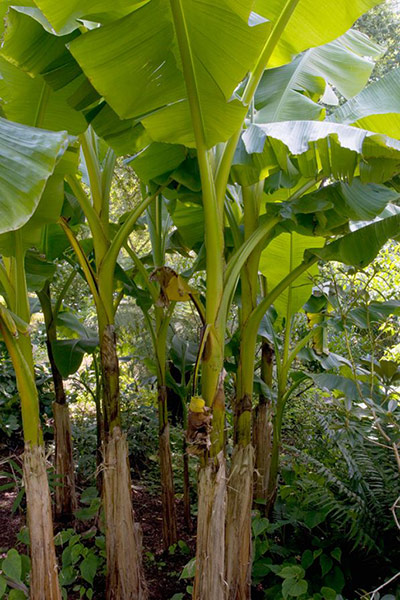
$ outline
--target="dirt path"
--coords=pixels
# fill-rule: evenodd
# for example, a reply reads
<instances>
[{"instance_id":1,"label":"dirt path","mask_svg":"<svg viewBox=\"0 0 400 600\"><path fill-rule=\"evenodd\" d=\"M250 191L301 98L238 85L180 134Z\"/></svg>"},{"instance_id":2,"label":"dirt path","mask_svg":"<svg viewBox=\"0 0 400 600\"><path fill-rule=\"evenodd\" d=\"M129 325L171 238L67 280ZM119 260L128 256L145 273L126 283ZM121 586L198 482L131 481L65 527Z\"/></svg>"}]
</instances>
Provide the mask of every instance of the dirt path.
<instances>
[{"instance_id":1,"label":"dirt path","mask_svg":"<svg viewBox=\"0 0 400 600\"><path fill-rule=\"evenodd\" d=\"M164 553L162 543L161 501L155 496L150 495L144 490L134 490L134 503L136 516L142 527L145 569L151 600L169 600L175 594L184 592L190 581L179 580L179 576L184 566L195 555L195 536L186 531L184 524L182 503L177 502L178 535L180 539L184 541L188 547L187 554L183 553L177 549L174 554Z\"/></svg>"}]
</instances>

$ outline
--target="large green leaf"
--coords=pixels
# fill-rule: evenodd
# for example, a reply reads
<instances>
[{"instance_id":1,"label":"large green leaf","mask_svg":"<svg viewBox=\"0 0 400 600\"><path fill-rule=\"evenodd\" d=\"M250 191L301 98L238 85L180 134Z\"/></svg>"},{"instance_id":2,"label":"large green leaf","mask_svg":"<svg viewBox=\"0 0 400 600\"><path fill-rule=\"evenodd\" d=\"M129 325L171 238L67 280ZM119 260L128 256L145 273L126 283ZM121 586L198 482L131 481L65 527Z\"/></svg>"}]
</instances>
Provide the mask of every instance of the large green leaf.
<instances>
[{"instance_id":1,"label":"large green leaf","mask_svg":"<svg viewBox=\"0 0 400 600\"><path fill-rule=\"evenodd\" d=\"M78 317L77 314L71 311L61 311L57 316L57 327L61 329L63 335L67 335L70 337L74 336L84 340L93 340L94 345L98 345L98 338L96 332L89 328L84 325Z\"/></svg>"},{"instance_id":2,"label":"large green leaf","mask_svg":"<svg viewBox=\"0 0 400 600\"><path fill-rule=\"evenodd\" d=\"M186 152L184 146L158 143L153 143L133 157L129 162L131 166L142 181L147 182L161 175L174 171L186 158Z\"/></svg>"},{"instance_id":3,"label":"large green leaf","mask_svg":"<svg viewBox=\"0 0 400 600\"><path fill-rule=\"evenodd\" d=\"M63 93L58 96L58 100L64 98L70 106L78 110L86 108L99 99L99 95L92 87L79 66L65 45L81 33L77 31L67 35L57 36L48 24L39 10L16 7L12 7L7 16L7 25L3 43L0 54L5 59L33 77L42 76L49 85L56 91L66 88ZM49 92L46 90L46 97Z\"/></svg>"},{"instance_id":4,"label":"large green leaf","mask_svg":"<svg viewBox=\"0 0 400 600\"><path fill-rule=\"evenodd\" d=\"M373 67L372 58L378 58L382 53L382 49L358 31L351 30L338 39L323 46L308 50L288 64L265 72L255 95L255 121L261 123L290 120L304 120L317 118L323 113L324 109L318 102L326 90L326 84L331 84L345 97L355 96L367 83Z\"/></svg>"},{"instance_id":5,"label":"large green leaf","mask_svg":"<svg viewBox=\"0 0 400 600\"><path fill-rule=\"evenodd\" d=\"M12 7L7 14L6 29L1 50L2 56L32 76L43 74L50 70L50 66L59 67L67 53L65 44L80 35L78 31L71 34L59 37L53 34L45 28L41 13L36 9L30 10L19 7ZM79 75L79 67L76 67L76 75Z\"/></svg>"},{"instance_id":6,"label":"large green leaf","mask_svg":"<svg viewBox=\"0 0 400 600\"><path fill-rule=\"evenodd\" d=\"M399 198L399 194L391 188L382 185L372 184L362 184L358 177L350 184L339 182L324 186L315 191L304 194L294 200L286 199L284 194L281 202L277 197L280 193L265 196L267 212L272 215L280 214L284 219L293 219L290 228L300 233L319 235L329 237L349 232L349 226L352 230L363 227L377 217L384 218L396 214L393 210L394 204ZM288 220L285 227L289 227Z\"/></svg>"},{"instance_id":7,"label":"large green leaf","mask_svg":"<svg viewBox=\"0 0 400 600\"><path fill-rule=\"evenodd\" d=\"M120 119L116 113L104 101L87 112L86 113L86 118L98 136L104 139L117 155L126 155L138 152L151 143L151 139L141 123L134 119Z\"/></svg>"},{"instance_id":8,"label":"large green leaf","mask_svg":"<svg viewBox=\"0 0 400 600\"><path fill-rule=\"evenodd\" d=\"M359 17L370 9L379 4L381 0L294 0L290 3L285 0L256 0L254 10L261 15L271 21L274 26L290 4L292 5L292 12L291 17L281 36L269 66L277 66L289 62L293 56L310 47L318 46L337 38L348 30Z\"/></svg>"},{"instance_id":9,"label":"large green leaf","mask_svg":"<svg viewBox=\"0 0 400 600\"><path fill-rule=\"evenodd\" d=\"M36 4L59 34L69 32L74 30L81 25L78 20L84 19L102 23L121 17L133 11L139 5L144 4L143 0L115 0L111 2L108 0L75 0L56 2L53 0L35 0Z\"/></svg>"},{"instance_id":10,"label":"large green leaf","mask_svg":"<svg viewBox=\"0 0 400 600\"><path fill-rule=\"evenodd\" d=\"M0 177L2 184L0 200L0 234L21 228L30 218L38 206L47 182L54 171L57 162L65 151L68 145L68 136L66 132L51 132L14 123L0 118Z\"/></svg>"},{"instance_id":11,"label":"large green leaf","mask_svg":"<svg viewBox=\"0 0 400 600\"><path fill-rule=\"evenodd\" d=\"M382 324L389 316L393 315L400 316L400 301L392 300L383 302L374 301L364 306L360 306L349 311L348 315L348 319L359 328L364 329L369 329L372 323Z\"/></svg>"},{"instance_id":12,"label":"large green leaf","mask_svg":"<svg viewBox=\"0 0 400 600\"><path fill-rule=\"evenodd\" d=\"M38 291L42 289L45 282L53 277L57 269L57 265L51 262L46 261L43 257L36 252L30 251L26 253L25 262L25 270L27 285L29 291Z\"/></svg>"},{"instance_id":13,"label":"large green leaf","mask_svg":"<svg viewBox=\"0 0 400 600\"><path fill-rule=\"evenodd\" d=\"M324 113L324 107L317 102L325 92L325 82L323 78L315 75L307 70L308 59L307 54L297 57L289 64L265 71L262 79L255 95L254 104L257 111L254 116L255 122L265 123L279 121L317 119Z\"/></svg>"},{"instance_id":14,"label":"large green leaf","mask_svg":"<svg viewBox=\"0 0 400 600\"><path fill-rule=\"evenodd\" d=\"M373 182L381 183L390 179L400 171L400 142L382 135L351 126L328 122L308 121L289 121L264 125L251 124L242 136L243 143L239 146L234 160L233 173L235 180L246 186L263 179L270 173L281 170L289 174L296 172L309 179L321 176L350 181L359 174L362 183Z\"/></svg>"},{"instance_id":15,"label":"large green leaf","mask_svg":"<svg viewBox=\"0 0 400 600\"><path fill-rule=\"evenodd\" d=\"M2 37L3 35L4 28L5 22L5 17L11 5L12 6L34 7L33 0L3 0L0 4L0 33Z\"/></svg>"},{"instance_id":16,"label":"large green leaf","mask_svg":"<svg viewBox=\"0 0 400 600\"><path fill-rule=\"evenodd\" d=\"M28 124L35 124L39 116L42 125L51 129L60 128L60 123L73 134L82 132L89 122L98 135L106 140L118 155L130 154L139 151L152 142L142 125L135 119L121 119L104 101L99 102L100 96L94 89L69 51L66 47L67 42L79 35L79 30L69 35L56 36L39 9L32 10L17 8L10 11L7 21L7 34L1 51L4 59L0 64L0 71L3 77L1 88L6 115L10 118ZM21 71L33 75L33 79L24 75ZM45 50L38 53L38 48Z\"/></svg>"},{"instance_id":17,"label":"large green leaf","mask_svg":"<svg viewBox=\"0 0 400 600\"><path fill-rule=\"evenodd\" d=\"M329 120L340 123L357 123L358 126L372 131L386 134L396 138L400 138L400 68L391 71L381 79L371 84L362 91L355 97L346 102L332 114Z\"/></svg>"},{"instance_id":18,"label":"large green leaf","mask_svg":"<svg viewBox=\"0 0 400 600\"><path fill-rule=\"evenodd\" d=\"M33 78L9 62L0 57L0 72L2 77L0 81L0 96L2 100L2 108L7 118L20 123L34 126L40 119L40 126L44 128L57 131L67 129L72 136L83 132L87 127L87 122L81 113L75 110L68 104L68 99L76 87L74 83L68 85L59 91L55 91L40 77Z\"/></svg>"},{"instance_id":19,"label":"large green leaf","mask_svg":"<svg viewBox=\"0 0 400 600\"><path fill-rule=\"evenodd\" d=\"M56 364L63 378L66 378L78 370L82 362L85 353L93 353L97 346L98 340L84 338L80 339L58 340L52 343L52 348Z\"/></svg>"},{"instance_id":20,"label":"large green leaf","mask_svg":"<svg viewBox=\"0 0 400 600\"><path fill-rule=\"evenodd\" d=\"M186 202L182 200L176 200L175 202L171 203L170 208L173 222L177 229L185 244L188 248L192 248L204 241L204 213L203 208L200 204L196 204L192 202Z\"/></svg>"},{"instance_id":21,"label":"large green leaf","mask_svg":"<svg viewBox=\"0 0 400 600\"><path fill-rule=\"evenodd\" d=\"M399 235L400 219L400 213L388 218L380 220L353 232L320 249L313 249L309 252L324 260L336 261L362 268L368 265L377 255L382 246L390 239Z\"/></svg>"},{"instance_id":22,"label":"large green leaf","mask_svg":"<svg viewBox=\"0 0 400 600\"><path fill-rule=\"evenodd\" d=\"M194 146L195 142L187 92L178 47L178 36L169 0L150 0L145 6L121 19L80 36L69 45L71 51L95 87L119 116L124 119L148 115L141 121L154 140ZM250 26L243 19L243 4L233 0L221 0L217 3L197 0L187 0L180 5L185 23L185 32L190 48L190 56L194 72L196 91L200 107L204 137L208 147L225 140L240 126L247 109L238 99L232 99L233 92L252 67L264 44L269 27L266 23Z\"/></svg>"},{"instance_id":23,"label":"large green leaf","mask_svg":"<svg viewBox=\"0 0 400 600\"><path fill-rule=\"evenodd\" d=\"M283 233L272 240L266 249L262 252L259 269L267 279L268 289L273 289L291 272L302 263L305 250L312 247L322 247L325 243L325 239L321 237L311 237L293 233ZM313 284L313 278L318 274L318 266L314 265L298 277L295 281L280 294L274 304L276 310L280 316L286 317L288 310L290 315L299 310L310 296Z\"/></svg>"},{"instance_id":24,"label":"large green leaf","mask_svg":"<svg viewBox=\"0 0 400 600\"><path fill-rule=\"evenodd\" d=\"M382 185L372 184L362 184L358 177L350 184L341 182L323 187L317 191L303 196L299 199L288 203L288 208L296 214L308 214L315 213L314 219L318 219L321 228L329 229L330 221L332 225L331 229L350 221L369 221L380 215L387 205L399 199L399 194L392 189Z\"/></svg>"},{"instance_id":25,"label":"large green leaf","mask_svg":"<svg viewBox=\"0 0 400 600\"><path fill-rule=\"evenodd\" d=\"M93 353L98 346L99 342L96 332L88 328L82 323L74 312L62 311L57 315L57 327L62 335L72 336L72 339L60 339L52 343L52 347L56 363L61 375L65 378L77 371L81 364L85 353Z\"/></svg>"},{"instance_id":26,"label":"large green leaf","mask_svg":"<svg viewBox=\"0 0 400 600\"><path fill-rule=\"evenodd\" d=\"M329 390L330 391L340 391L347 398L354 401L360 399L358 388L356 382L346 377L338 375L326 373L319 374L312 374L311 377L316 385L320 388Z\"/></svg>"},{"instance_id":27,"label":"large green leaf","mask_svg":"<svg viewBox=\"0 0 400 600\"><path fill-rule=\"evenodd\" d=\"M76 172L78 164L78 152L76 147L69 147L64 153L56 166L54 171L48 180L39 201L32 214L25 224L20 229L22 236L22 243L26 249L35 248L44 253L50 258L50 256L45 251L48 244L54 242L49 237L48 227L57 222L62 210L64 199L64 176ZM14 235L10 232L0 234L0 253L10 257L14 254L15 246ZM52 251L56 249L53 246Z\"/></svg>"}]
</instances>

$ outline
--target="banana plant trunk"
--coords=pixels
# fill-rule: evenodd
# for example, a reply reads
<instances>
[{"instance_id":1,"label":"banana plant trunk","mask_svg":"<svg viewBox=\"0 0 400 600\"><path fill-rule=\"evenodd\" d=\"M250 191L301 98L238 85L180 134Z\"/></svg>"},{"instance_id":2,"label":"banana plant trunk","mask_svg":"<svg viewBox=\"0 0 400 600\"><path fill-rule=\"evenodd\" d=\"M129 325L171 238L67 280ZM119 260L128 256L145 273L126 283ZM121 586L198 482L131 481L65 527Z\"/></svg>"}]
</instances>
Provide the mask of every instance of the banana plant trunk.
<instances>
[{"instance_id":1,"label":"banana plant trunk","mask_svg":"<svg viewBox=\"0 0 400 600\"><path fill-rule=\"evenodd\" d=\"M283 413L283 409L280 408L279 397L278 400L277 410L273 420L273 438L271 455L270 466L266 488L266 498L265 513L267 517L271 515L275 504L278 488L279 461L280 457L281 443L281 430Z\"/></svg>"},{"instance_id":2,"label":"banana plant trunk","mask_svg":"<svg viewBox=\"0 0 400 600\"><path fill-rule=\"evenodd\" d=\"M226 519L226 562L227 600L250 600L251 590L252 546L251 535L251 512L253 500L254 450L252 443L252 405L254 370L257 334L243 338L243 334L249 317L257 303L258 279L258 267L261 249L256 247L245 263L241 272L241 282L242 286L240 322L241 332L241 341L236 382L236 399L234 405L234 442L228 488L228 505ZM242 188L242 193L244 208L244 240L246 241L256 229L258 225L259 208L262 189L260 185ZM238 540L240 544L238 551Z\"/></svg>"},{"instance_id":3,"label":"banana plant trunk","mask_svg":"<svg viewBox=\"0 0 400 600\"><path fill-rule=\"evenodd\" d=\"M187 445L185 439L183 439L182 451L183 457L183 493L184 515L184 520L187 531L191 533L193 528L191 515L190 492L190 485L189 462L189 456L187 452Z\"/></svg>"},{"instance_id":4,"label":"banana plant trunk","mask_svg":"<svg viewBox=\"0 0 400 600\"><path fill-rule=\"evenodd\" d=\"M46 461L43 446L26 443L23 458L23 470L27 504L27 515L30 539L31 568L30 591L30 600L62 600L58 578L57 565L54 543L51 501L47 477Z\"/></svg>"},{"instance_id":5,"label":"banana plant trunk","mask_svg":"<svg viewBox=\"0 0 400 600\"><path fill-rule=\"evenodd\" d=\"M73 453L70 417L62 376L55 362L52 345L57 339L56 323L51 301L50 285L48 281L38 295L45 320L46 332L46 346L52 374L55 394L55 402L53 402L54 433L55 445L55 457L54 461L57 484L55 491L55 516L57 520L70 521L77 507Z\"/></svg>"},{"instance_id":6,"label":"banana plant trunk","mask_svg":"<svg viewBox=\"0 0 400 600\"><path fill-rule=\"evenodd\" d=\"M126 436L121 432L119 398L119 367L116 346L116 337L113 323L103 324L99 318L100 349L103 389L104 434L103 455L103 503L105 515L107 564L106 593L107 600L147 600L148 592L144 577L142 562L142 543L140 526L135 523L132 501L132 490Z\"/></svg>"},{"instance_id":7,"label":"banana plant trunk","mask_svg":"<svg viewBox=\"0 0 400 600\"><path fill-rule=\"evenodd\" d=\"M225 577L227 584L227 600L250 600L251 592L252 543L251 538L251 514L253 497L254 450L251 440L251 396L245 392L236 404L236 422L234 436L234 444L228 481L228 497L226 519L226 541L225 545L226 559Z\"/></svg>"},{"instance_id":8,"label":"banana plant trunk","mask_svg":"<svg viewBox=\"0 0 400 600\"><path fill-rule=\"evenodd\" d=\"M251 514L253 495L254 450L252 444L236 445L233 452L228 483L228 499L226 519L226 566L227 600L245 600L250 599L251 595L252 540L251 535Z\"/></svg>"},{"instance_id":9,"label":"banana plant trunk","mask_svg":"<svg viewBox=\"0 0 400 600\"><path fill-rule=\"evenodd\" d=\"M55 518L66 522L71 520L77 507L77 503L75 487L75 478L73 456L73 449L69 408L66 403L62 404L56 401L53 404L54 429L55 443L55 469L57 480L57 485L55 491Z\"/></svg>"},{"instance_id":10,"label":"banana plant trunk","mask_svg":"<svg viewBox=\"0 0 400 600\"><path fill-rule=\"evenodd\" d=\"M259 399L259 403L254 413L253 428L253 439L255 450L254 496L255 500L260 500L265 503L256 506L264 512L267 502L268 495L267 491L271 468L272 452L272 399L261 392ZM271 347L267 340L263 339L262 345L261 368L261 378L271 391L272 385L272 368L273 352Z\"/></svg>"},{"instance_id":11,"label":"banana plant trunk","mask_svg":"<svg viewBox=\"0 0 400 600\"><path fill-rule=\"evenodd\" d=\"M170 440L170 433L167 408L167 389L165 385L158 386L158 404L159 426L159 451L162 497L163 523L163 538L164 548L166 549L177 541L177 529L175 503L175 498Z\"/></svg>"},{"instance_id":12,"label":"banana plant trunk","mask_svg":"<svg viewBox=\"0 0 400 600\"><path fill-rule=\"evenodd\" d=\"M194 583L193 600L200 600L204 598L213 598L220 600L225 599L226 587L224 570L225 564L225 550L224 545L226 502L226 466L223 450L215 458L200 468L198 482L199 495L198 506L196 561L196 571Z\"/></svg>"},{"instance_id":13,"label":"banana plant trunk","mask_svg":"<svg viewBox=\"0 0 400 600\"><path fill-rule=\"evenodd\" d=\"M31 343L27 334L19 336L16 331L11 333L0 317L0 331L12 360L16 375L17 386L21 402L21 409L25 447L23 455L23 470L27 504L27 518L30 537L31 570L30 581L30 600L61 600L61 592L58 579L58 573L54 542L51 499L47 476L46 462L39 416L39 402L34 373ZM22 272L18 278L21 285L16 285L16 289L20 292L26 291L25 277L23 273L23 256L20 252L20 260L17 265ZM29 321L29 308L25 294L25 306L21 311L17 305L15 312L23 315L25 322Z\"/></svg>"},{"instance_id":14,"label":"banana plant trunk","mask_svg":"<svg viewBox=\"0 0 400 600\"><path fill-rule=\"evenodd\" d=\"M119 369L114 319L116 307L114 303L114 274L119 252L131 230L129 220L111 242L109 218L110 194L115 162L115 154L109 149L102 165L97 154L97 142L93 132L90 128L79 138L89 177L91 200L76 179L70 181L92 233L96 265L96 272L93 268L65 218L59 221L77 257L95 302L98 326L100 350L100 366L102 386L103 428L103 504L105 520L107 565L106 584L106 600L147 600L148 594L142 566L142 548L140 526L135 523L132 501L132 489L126 438L121 428L120 411ZM140 213L134 211L131 220L133 224Z\"/></svg>"},{"instance_id":15,"label":"banana plant trunk","mask_svg":"<svg viewBox=\"0 0 400 600\"><path fill-rule=\"evenodd\" d=\"M225 437L224 433L225 421L225 398L223 385L224 377L223 367L224 345L224 330L220 328L215 331L211 328L207 340L203 358L202 386L204 398L212 409L212 430L208 441L209 447L204 449L200 458L200 465L198 479L198 506L196 560L196 569L193 594L193 600L201 600L205 598L215 598L215 600L224 600L226 592L225 569L225 528L226 506L226 461L224 453Z\"/></svg>"}]
</instances>

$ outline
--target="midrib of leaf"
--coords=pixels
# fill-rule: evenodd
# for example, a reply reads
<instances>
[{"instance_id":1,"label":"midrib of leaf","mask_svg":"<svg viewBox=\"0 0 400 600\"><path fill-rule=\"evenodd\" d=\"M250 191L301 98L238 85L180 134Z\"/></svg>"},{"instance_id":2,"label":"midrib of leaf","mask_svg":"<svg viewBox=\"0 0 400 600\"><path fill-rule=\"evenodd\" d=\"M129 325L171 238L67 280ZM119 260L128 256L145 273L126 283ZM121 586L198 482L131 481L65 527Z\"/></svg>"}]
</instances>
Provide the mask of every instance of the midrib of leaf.
<instances>
[{"instance_id":1,"label":"midrib of leaf","mask_svg":"<svg viewBox=\"0 0 400 600\"><path fill-rule=\"evenodd\" d=\"M196 144L202 187L206 237L207 263L207 323L215 322L223 289L223 251L224 247L223 230L223 205L221 211L217 204L215 183L207 149L204 123L193 55L182 0L170 0L170 4L177 41L181 59Z\"/></svg>"},{"instance_id":2,"label":"midrib of leaf","mask_svg":"<svg viewBox=\"0 0 400 600\"><path fill-rule=\"evenodd\" d=\"M39 128L43 127L43 123L45 114L47 109L48 101L51 93L50 86L43 80L42 88L39 100L37 107L35 116L34 121L32 125Z\"/></svg>"},{"instance_id":3,"label":"midrib of leaf","mask_svg":"<svg viewBox=\"0 0 400 600\"><path fill-rule=\"evenodd\" d=\"M264 71L268 65L270 59L288 23L300 0L287 0L260 54L253 71L250 75L249 79L243 94L242 100L245 105L250 105L260 81ZM223 203L228 180L233 158L239 139L242 129L242 125L235 134L228 140L218 166L216 178L216 191L218 202Z\"/></svg>"},{"instance_id":4,"label":"midrib of leaf","mask_svg":"<svg viewBox=\"0 0 400 600\"><path fill-rule=\"evenodd\" d=\"M183 68L183 72L191 114L197 149L200 150L205 150L206 144L205 127L201 107L200 96L197 81L193 53L190 42L185 15L181 0L170 0L170 4L174 27L178 43Z\"/></svg>"}]
</instances>

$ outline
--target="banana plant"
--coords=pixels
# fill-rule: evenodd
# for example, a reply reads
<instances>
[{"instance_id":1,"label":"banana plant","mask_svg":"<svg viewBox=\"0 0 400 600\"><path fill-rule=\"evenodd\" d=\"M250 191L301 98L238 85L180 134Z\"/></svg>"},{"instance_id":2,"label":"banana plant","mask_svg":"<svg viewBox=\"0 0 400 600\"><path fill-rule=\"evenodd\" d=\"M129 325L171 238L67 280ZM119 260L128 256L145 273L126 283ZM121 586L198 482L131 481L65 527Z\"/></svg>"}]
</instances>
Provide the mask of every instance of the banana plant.
<instances>
[{"instance_id":1,"label":"banana plant","mask_svg":"<svg viewBox=\"0 0 400 600\"><path fill-rule=\"evenodd\" d=\"M306 301L312 275L317 268L314 259L310 262L303 260L304 251L311 246L324 246L326 238L347 230L349 218L362 219L371 211L367 218L371 219L383 211L386 205L397 198L397 194L385 187L373 184L363 185L355 178L352 184L336 183L319 190L315 174L308 179L303 175L288 184L288 189L280 188L274 175L254 186L230 187L231 198L226 207L227 215L235 241L235 251L242 254L264 219L275 224L272 240L264 240L262 245L254 246L241 271L240 348L237 368L234 431L234 446L230 492L228 496L227 529L228 533L227 539L235 540L239 536L250 546L250 535L244 536L244 529L249 533L250 521L240 528L244 521L243 513L249 515L252 501L252 469L246 466L253 461L251 442L252 428L251 416L254 376L254 358L256 350L258 328L265 311L274 303L277 310L284 313L286 322L290 324L293 307L295 311ZM265 401L259 410L263 422L254 422L253 434L256 441L257 472L269 471L268 479L276 470L279 445L280 424L273 433L274 447L271 446L271 420L267 420L267 413L271 414L271 404ZM298 353L290 349L291 329L287 324L287 334L282 357L279 381L279 418L281 419L286 398L289 368ZM259 270L265 276L269 294L259 303ZM270 352L267 342L264 349L265 357L265 377L271 381L271 365L266 358ZM271 466L260 467L260 461L267 464L268 458L262 455L260 448L271 448ZM235 460L246 452L247 457L241 470ZM247 565L244 551L242 563ZM260 489L265 487L260 477ZM233 540L231 552L235 553ZM247 583L251 581L247 571ZM244 512L243 505L249 507ZM266 214L261 215L261 208ZM320 236L314 235L319 230Z\"/></svg>"},{"instance_id":2,"label":"banana plant","mask_svg":"<svg viewBox=\"0 0 400 600\"><path fill-rule=\"evenodd\" d=\"M125 597L128 589L130 595L143 599L148 596L142 568L141 545L138 527L135 523L131 500L131 481L128 466L128 452L126 438L121 429L119 385L119 369L114 319L119 299L114 300L114 275L120 250L126 242L138 218L154 200L157 194L145 197L129 214L123 224L112 237L109 217L110 205L110 192L116 157L113 151L106 147L104 153L102 143L90 129L80 136L80 141L84 167L89 185L90 196L85 190L76 173L68 179L69 186L85 216L92 235L89 253L93 251L94 265L66 218L61 218L59 222L76 256L93 297L97 315L102 383L103 429L104 434L103 455L103 500L106 524L107 573L107 598ZM124 552L118 551L121 543L124 547Z\"/></svg>"},{"instance_id":3,"label":"banana plant","mask_svg":"<svg viewBox=\"0 0 400 600\"><path fill-rule=\"evenodd\" d=\"M292 324L293 317L304 302L312 288L312 272L308 271L308 276L294 279L287 289L287 293L279 295L274 302L276 309L274 326L270 321L263 325L261 330L274 348L276 380L276 396L271 417L273 428L273 442L271 446L270 463L264 488L265 494L259 497L265 501L267 515L271 512L276 497L282 424L285 407L293 394L302 385L311 379L318 386L333 389L341 389L346 393L352 388L356 389L355 385L345 381L344 377L321 375L314 375L301 371L290 371L294 361L304 350L308 343L312 343L318 353L323 353L325 346L323 341L324 319L316 318L325 304L308 302L306 310L313 310L311 321L313 328L301 340L293 341ZM383 244L396 233L396 228L399 218L395 216L370 225L348 234L319 250L315 248L312 252L321 253L325 260L341 261L359 268L372 261ZM276 268L269 267L270 282L274 283L275 273L282 268L287 270L290 279L290 273L295 273L301 263L302 256L309 242L297 235L300 252L297 259L291 250L286 266L282 251L283 240L277 237L263 253L260 264L261 270L266 270L267 261L272 258ZM371 250L365 264L366 254L359 252L359 242L367 239L371 240ZM283 341L281 345L273 327L281 329L283 323ZM346 359L338 362L336 357L330 365L335 367L346 364ZM329 363L328 357L324 364L328 369ZM281 275L276 275L277 280L282 280ZM267 442L265 434L261 443Z\"/></svg>"},{"instance_id":4,"label":"banana plant","mask_svg":"<svg viewBox=\"0 0 400 600\"><path fill-rule=\"evenodd\" d=\"M4 57L6 51L0 55L1 89L1 108L7 118L28 125L45 128L54 131L67 129L69 134L78 134L85 130L87 126L84 116L70 108L65 93L54 93L50 86L40 78L34 78ZM34 283L33 288L28 280L28 289L39 292L47 331L47 344L49 359L52 371L56 400L53 406L55 446L55 471L61 485L56 486L55 497L56 504L55 511L57 518L71 518L76 506L74 467L72 455L71 432L68 410L61 376L53 358L51 342L56 333L55 323L51 315L50 287L45 283L47 273L52 277L56 266L36 257ZM47 219L48 213L59 216L61 212L60 199L56 205L58 212L54 213L54 204L50 210L46 203L54 203L52 192L57 194L63 200L63 176L57 182L57 187L43 195L41 211L36 213L30 221L30 230L23 230L24 243L33 245L52 262L65 246L57 232L58 228L55 224L56 218ZM77 152L70 164L69 172L75 172ZM9 13L7 32L13 27L13 15ZM28 277L31 265L26 264ZM39 289L44 286L41 295Z\"/></svg>"},{"instance_id":5,"label":"banana plant","mask_svg":"<svg viewBox=\"0 0 400 600\"><path fill-rule=\"evenodd\" d=\"M98 339L89 337L81 324L75 315L69 312L62 312L63 300L77 273L73 268L54 303L51 294L51 279L47 279L36 291L40 304L44 319L46 331L46 345L53 381L55 393L55 401L53 405L53 409L55 440L55 471L58 482L55 491L55 514L59 520L70 520L77 508L77 502L75 490L75 480L71 428L66 394L63 379L77 370L86 351L92 352L98 347ZM75 334L77 328L80 335L84 329L84 339L58 340L57 325L64 325Z\"/></svg>"},{"instance_id":6,"label":"banana plant","mask_svg":"<svg viewBox=\"0 0 400 600\"><path fill-rule=\"evenodd\" d=\"M163 526L163 542L166 549L177 541L177 529L174 488L167 402L167 361L168 331L176 301L180 299L178 287L174 296L172 290L174 282L178 279L178 275L170 268L166 266L166 246L170 232L171 220L165 206L165 202L160 194L146 211L145 216L150 239L153 271L149 274L145 267L129 243L125 247L134 264L134 275L138 276L145 289L138 288L133 279L133 289L132 294L137 296L137 304L142 309L145 320L152 342L156 368L158 403L159 437L159 452L162 494ZM182 281L182 299L186 299L184 295ZM147 298L142 297L147 293Z\"/></svg>"},{"instance_id":7,"label":"banana plant","mask_svg":"<svg viewBox=\"0 0 400 600\"><path fill-rule=\"evenodd\" d=\"M196 366L198 363L198 349L197 344L193 342L189 342L175 334L171 340L169 356L169 363L173 365L173 369L169 368L167 374L167 381L168 387L175 395L180 400L182 409L182 421L183 427L186 431L188 427L188 406L193 390ZM191 532L193 527L191 515L190 483L189 466L189 455L187 451L188 444L185 435L182 442L183 482L183 497L185 524L188 531Z\"/></svg>"},{"instance_id":8,"label":"banana plant","mask_svg":"<svg viewBox=\"0 0 400 600\"><path fill-rule=\"evenodd\" d=\"M17 124L0 119L0 145L2 189L0 243L1 250L0 275L1 295L4 301L1 305L0 330L14 366L21 405L25 447L23 465L28 511L32 565L31 570L31 596L62 600L57 573L57 565L54 546L51 502L48 484L43 439L40 426L38 395L35 381L34 362L29 332L30 311L26 279L25 258L28 247L39 241L43 224L57 219L62 206L64 167L63 158L69 143L67 132L54 133ZM53 199L53 205L50 211L46 206L50 194Z\"/></svg>"},{"instance_id":9,"label":"banana plant","mask_svg":"<svg viewBox=\"0 0 400 600\"><path fill-rule=\"evenodd\" d=\"M168 334L176 303L192 301L202 314L202 308L196 291L189 286L184 278L167 265L167 249L172 243L173 229L173 221L167 207L167 200L160 194L153 205L148 208L145 215L151 246L152 265L153 269L150 275L130 245L124 246L134 264L133 274L138 280L140 287L133 281L132 295L136 296L138 306L142 309L152 342L155 359L158 392L159 444L162 491L163 519L163 530L164 544L166 548L177 541L177 531L174 498L174 492L167 403L168 389L167 359L168 355ZM145 152L140 156L134 158L130 164L143 177L156 174L154 157ZM189 497L186 489L185 495L186 519L190 523L190 506L188 510ZM186 455L184 462L186 477L186 488L188 471ZM182 404L184 415L186 412L186 392ZM167 168L163 162L162 169Z\"/></svg>"}]
</instances>

